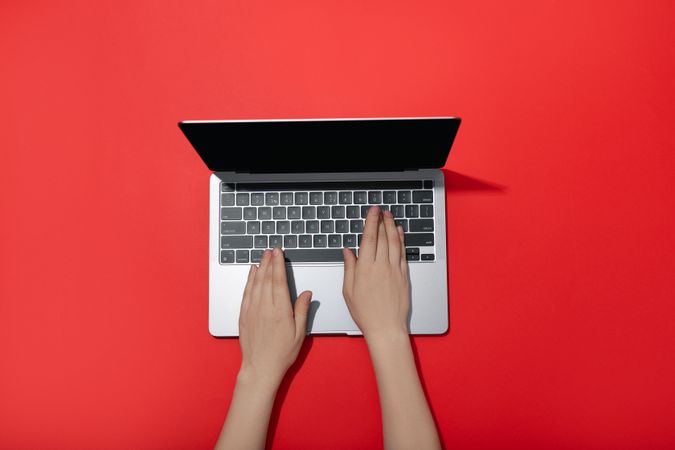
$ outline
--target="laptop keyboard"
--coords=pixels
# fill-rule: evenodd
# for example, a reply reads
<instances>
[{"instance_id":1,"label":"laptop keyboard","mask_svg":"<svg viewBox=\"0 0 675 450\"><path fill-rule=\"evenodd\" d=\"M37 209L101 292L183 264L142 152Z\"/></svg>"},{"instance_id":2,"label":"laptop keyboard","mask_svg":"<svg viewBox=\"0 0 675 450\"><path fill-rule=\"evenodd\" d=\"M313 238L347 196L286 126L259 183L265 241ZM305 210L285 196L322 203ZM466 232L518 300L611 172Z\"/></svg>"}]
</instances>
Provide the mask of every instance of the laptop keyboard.
<instances>
[{"instance_id":1,"label":"laptop keyboard","mask_svg":"<svg viewBox=\"0 0 675 450\"><path fill-rule=\"evenodd\" d=\"M411 180L393 181L330 182L221 183L220 204L220 264L241 264L258 263L265 248L283 247L285 258L291 262L343 262L342 247L349 247L358 252L368 209L374 204L392 212L396 223L402 225L405 232L406 256L408 261L435 261L435 250L433 180Z\"/></svg>"}]
</instances>

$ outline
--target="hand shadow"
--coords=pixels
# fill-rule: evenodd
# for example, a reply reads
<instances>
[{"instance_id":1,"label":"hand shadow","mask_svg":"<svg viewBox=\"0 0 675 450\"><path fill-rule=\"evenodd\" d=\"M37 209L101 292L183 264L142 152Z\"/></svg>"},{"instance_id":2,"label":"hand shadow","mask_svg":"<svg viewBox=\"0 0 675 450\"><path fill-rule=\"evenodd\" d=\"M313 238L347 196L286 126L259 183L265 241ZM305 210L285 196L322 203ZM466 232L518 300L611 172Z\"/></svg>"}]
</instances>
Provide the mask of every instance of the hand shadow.
<instances>
[{"instance_id":1,"label":"hand shadow","mask_svg":"<svg viewBox=\"0 0 675 450\"><path fill-rule=\"evenodd\" d=\"M288 393L291 383L306 359L313 344L314 336L307 334L302 345L295 361L288 370L279 387L270 417L266 442L266 449L270 449L277 429L282 406ZM297 298L297 291L291 265L287 263L286 268L289 287L289 291L293 304ZM313 320L320 305L320 301L312 301L309 306L307 325L306 329L308 334L312 330Z\"/></svg>"}]
</instances>

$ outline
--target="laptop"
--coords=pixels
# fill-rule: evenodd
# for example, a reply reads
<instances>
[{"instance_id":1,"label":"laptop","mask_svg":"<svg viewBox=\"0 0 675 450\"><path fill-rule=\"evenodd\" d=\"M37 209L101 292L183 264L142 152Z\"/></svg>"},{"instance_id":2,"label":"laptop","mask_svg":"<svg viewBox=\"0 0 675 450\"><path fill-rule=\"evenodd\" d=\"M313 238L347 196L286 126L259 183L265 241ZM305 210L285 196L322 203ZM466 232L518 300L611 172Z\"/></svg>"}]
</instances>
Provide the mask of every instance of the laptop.
<instances>
[{"instance_id":1,"label":"laptop","mask_svg":"<svg viewBox=\"0 0 675 450\"><path fill-rule=\"evenodd\" d=\"M390 210L404 229L411 288L411 311L408 328L411 334L444 334L448 328L448 300L444 178L440 169L444 165L460 124L458 117L417 117L413 118L377 118L181 121L179 127L210 170L209 257L209 331L214 336L237 336L240 305L250 265L259 262L264 248L283 247L291 297L307 289L313 292L307 331L314 334L361 334L349 313L342 295L343 269L342 247L349 247L358 253L366 213L371 204Z\"/></svg>"}]
</instances>

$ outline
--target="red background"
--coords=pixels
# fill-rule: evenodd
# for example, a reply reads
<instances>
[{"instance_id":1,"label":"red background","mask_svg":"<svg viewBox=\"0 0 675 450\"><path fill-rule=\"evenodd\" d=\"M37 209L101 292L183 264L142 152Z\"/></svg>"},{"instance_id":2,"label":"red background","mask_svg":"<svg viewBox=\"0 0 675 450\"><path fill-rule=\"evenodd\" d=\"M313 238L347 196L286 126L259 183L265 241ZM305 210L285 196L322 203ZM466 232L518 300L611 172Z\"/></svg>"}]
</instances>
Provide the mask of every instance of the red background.
<instances>
[{"instance_id":1,"label":"red background","mask_svg":"<svg viewBox=\"0 0 675 450\"><path fill-rule=\"evenodd\" d=\"M0 448L208 448L214 444L229 401L240 358L237 340L212 339L207 330L208 171L175 126L179 119L460 115L464 120L448 164L448 229L451 330L446 336L414 338L420 369L443 440L449 448L675 448L674 213L675 6L671 1L317 2L55 2L4 1L0 7L0 203ZM373 448L381 445L381 426L375 383L364 343L360 338L316 337L291 383L284 385L271 425L275 448Z\"/></svg>"}]
</instances>

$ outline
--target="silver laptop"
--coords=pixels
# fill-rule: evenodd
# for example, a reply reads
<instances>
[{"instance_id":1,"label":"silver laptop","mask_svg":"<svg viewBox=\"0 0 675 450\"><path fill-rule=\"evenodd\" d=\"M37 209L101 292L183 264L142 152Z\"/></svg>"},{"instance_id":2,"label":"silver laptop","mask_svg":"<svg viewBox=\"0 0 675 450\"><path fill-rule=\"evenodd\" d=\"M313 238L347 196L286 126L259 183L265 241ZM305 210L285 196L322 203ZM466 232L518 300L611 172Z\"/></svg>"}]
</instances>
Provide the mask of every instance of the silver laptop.
<instances>
[{"instance_id":1,"label":"silver laptop","mask_svg":"<svg viewBox=\"0 0 675 450\"><path fill-rule=\"evenodd\" d=\"M308 331L317 334L361 334L349 313L342 295L343 268L342 247L348 247L358 251L366 213L371 204L391 210L397 222L404 227L411 285L411 311L408 328L412 334L442 334L448 330L448 301L444 177L439 168L443 168L461 121L455 117L416 118L181 121L180 128L210 170L209 263L209 330L213 336L237 336L240 304L250 264L258 263L264 249L278 246L284 249L292 299L305 289L313 292Z\"/></svg>"}]
</instances>

